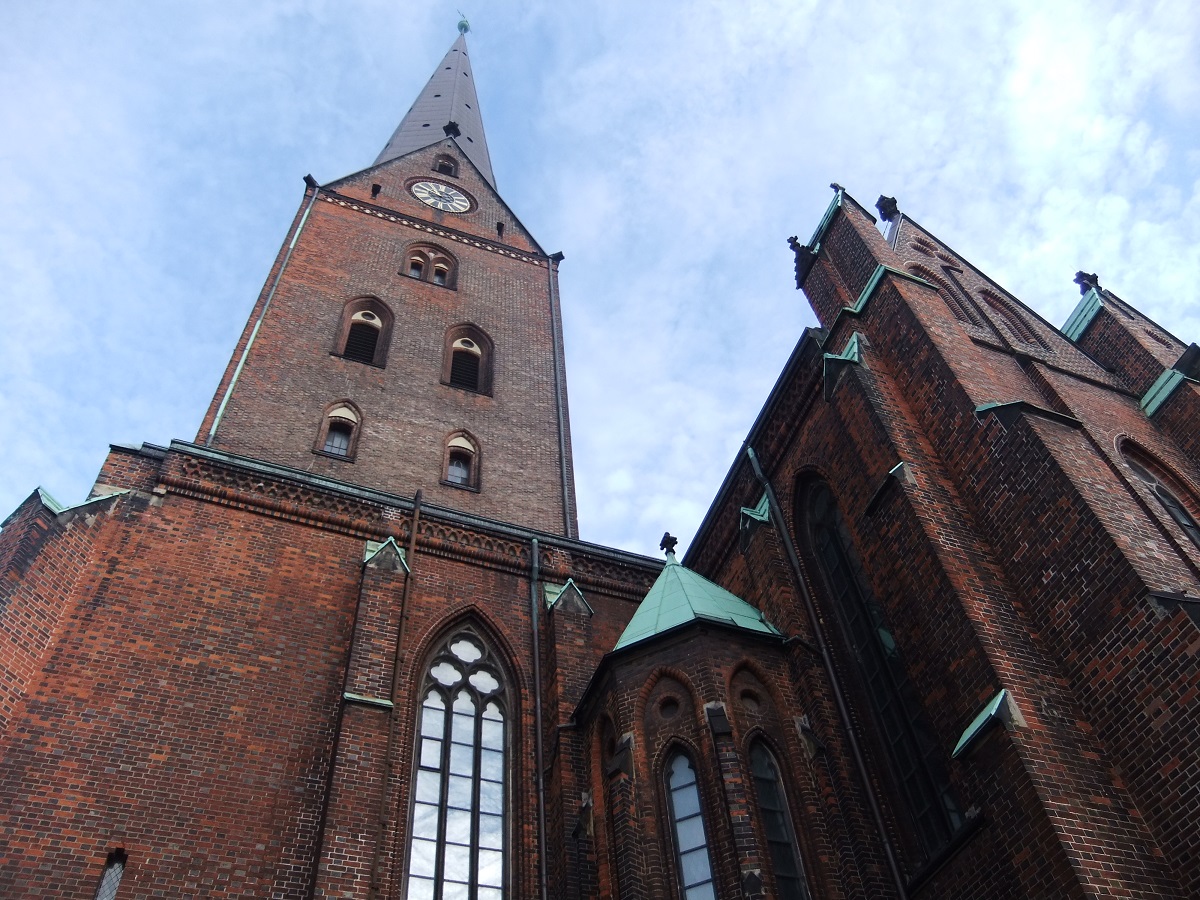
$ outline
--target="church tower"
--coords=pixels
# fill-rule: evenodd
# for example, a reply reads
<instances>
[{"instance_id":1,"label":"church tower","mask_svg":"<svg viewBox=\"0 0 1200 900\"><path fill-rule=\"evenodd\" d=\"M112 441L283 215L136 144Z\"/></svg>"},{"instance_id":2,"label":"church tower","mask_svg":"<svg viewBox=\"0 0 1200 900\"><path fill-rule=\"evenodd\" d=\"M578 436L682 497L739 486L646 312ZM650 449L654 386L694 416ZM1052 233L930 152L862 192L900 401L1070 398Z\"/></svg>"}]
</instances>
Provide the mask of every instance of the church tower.
<instances>
[{"instance_id":1,"label":"church tower","mask_svg":"<svg viewBox=\"0 0 1200 900\"><path fill-rule=\"evenodd\" d=\"M421 489L427 502L574 538L577 532L557 276L561 254L547 254L507 206L496 188L464 33L454 43L372 166L323 186L308 177L303 202L242 334L197 436L197 444L408 497Z\"/></svg>"}]
</instances>

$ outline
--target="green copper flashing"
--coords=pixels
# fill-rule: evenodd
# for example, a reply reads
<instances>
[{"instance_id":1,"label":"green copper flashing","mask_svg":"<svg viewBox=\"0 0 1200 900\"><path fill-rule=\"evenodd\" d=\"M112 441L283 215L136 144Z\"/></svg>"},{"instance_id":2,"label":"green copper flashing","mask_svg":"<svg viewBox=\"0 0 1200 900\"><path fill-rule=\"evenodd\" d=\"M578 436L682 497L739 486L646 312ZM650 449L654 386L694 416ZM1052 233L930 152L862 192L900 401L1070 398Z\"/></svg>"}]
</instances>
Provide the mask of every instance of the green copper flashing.
<instances>
[{"instance_id":1,"label":"green copper flashing","mask_svg":"<svg viewBox=\"0 0 1200 900\"><path fill-rule=\"evenodd\" d=\"M66 508L52 497L49 493L39 486L36 490L40 502L50 511L56 515L64 511Z\"/></svg>"},{"instance_id":2,"label":"green copper flashing","mask_svg":"<svg viewBox=\"0 0 1200 900\"><path fill-rule=\"evenodd\" d=\"M769 523L770 518L769 511L769 499L768 494L764 493L755 507L751 508L747 507L742 507L740 512L743 517L755 520L761 523Z\"/></svg>"},{"instance_id":3,"label":"green copper flashing","mask_svg":"<svg viewBox=\"0 0 1200 900\"><path fill-rule=\"evenodd\" d=\"M546 608L551 608L568 599L573 598L583 605L589 614L594 614L594 610L587 601L581 590L571 577L565 584L543 583L543 590Z\"/></svg>"},{"instance_id":4,"label":"green copper flashing","mask_svg":"<svg viewBox=\"0 0 1200 900\"><path fill-rule=\"evenodd\" d=\"M60 503L42 488L38 487L17 509L35 495L43 508L56 517L71 512L130 493L129 489L121 489L87 499L77 504L66 506ZM16 510L0 523L0 529L6 527L13 519L16 514Z\"/></svg>"},{"instance_id":5,"label":"green copper flashing","mask_svg":"<svg viewBox=\"0 0 1200 900\"><path fill-rule=\"evenodd\" d=\"M839 188L821 220L808 244L815 254L819 251L821 241L832 223L837 210L841 207L844 195L844 190Z\"/></svg>"},{"instance_id":6,"label":"green copper flashing","mask_svg":"<svg viewBox=\"0 0 1200 900\"><path fill-rule=\"evenodd\" d=\"M1153 416L1171 396L1179 386L1185 382L1200 384L1194 379L1190 378L1182 372L1172 368L1164 370L1162 374L1154 382L1140 401L1140 406L1147 416Z\"/></svg>"},{"instance_id":7,"label":"green copper flashing","mask_svg":"<svg viewBox=\"0 0 1200 900\"><path fill-rule=\"evenodd\" d=\"M860 340L863 336L858 332L853 332L842 353L824 353L824 360L836 360L855 363L861 363L861 351Z\"/></svg>"},{"instance_id":8,"label":"green copper flashing","mask_svg":"<svg viewBox=\"0 0 1200 900\"><path fill-rule=\"evenodd\" d=\"M957 758L968 750L982 735L990 724L1002 721L1004 705L1008 695L1006 689L1001 689L975 717L962 734L952 754L952 758Z\"/></svg>"},{"instance_id":9,"label":"green copper flashing","mask_svg":"<svg viewBox=\"0 0 1200 900\"><path fill-rule=\"evenodd\" d=\"M738 597L679 564L673 554L668 554L666 565L640 605L613 650L617 650L648 640L689 622L704 621L737 628L758 634L781 637L781 632L765 620L761 612Z\"/></svg>"},{"instance_id":10,"label":"green copper flashing","mask_svg":"<svg viewBox=\"0 0 1200 900\"><path fill-rule=\"evenodd\" d=\"M406 557L405 550L399 546L393 537L389 536L386 540L382 542L367 540L365 544L363 562L368 563L380 553L390 546L396 553L406 573L411 573Z\"/></svg>"},{"instance_id":11,"label":"green copper flashing","mask_svg":"<svg viewBox=\"0 0 1200 900\"><path fill-rule=\"evenodd\" d=\"M881 283L885 275L892 275L935 289L929 282L917 276L883 264L878 264L854 305L849 307L845 307L844 311L857 315L862 313L876 290Z\"/></svg>"},{"instance_id":12,"label":"green copper flashing","mask_svg":"<svg viewBox=\"0 0 1200 900\"><path fill-rule=\"evenodd\" d=\"M1074 417L1021 400L1014 401L993 401L978 405L975 410L977 418L982 421L985 415L991 414L1006 428L1010 427L1020 416L1027 415L1050 421L1073 428L1083 428L1082 423Z\"/></svg>"},{"instance_id":13,"label":"green copper flashing","mask_svg":"<svg viewBox=\"0 0 1200 900\"><path fill-rule=\"evenodd\" d=\"M1091 288L1082 298L1062 328L1062 333L1073 342L1077 342L1097 315L1103 304L1100 294L1095 288Z\"/></svg>"},{"instance_id":14,"label":"green copper flashing","mask_svg":"<svg viewBox=\"0 0 1200 900\"><path fill-rule=\"evenodd\" d=\"M374 697L348 692L343 692L343 698L346 702L376 707L391 710L394 706L393 702L387 699Z\"/></svg>"}]
</instances>

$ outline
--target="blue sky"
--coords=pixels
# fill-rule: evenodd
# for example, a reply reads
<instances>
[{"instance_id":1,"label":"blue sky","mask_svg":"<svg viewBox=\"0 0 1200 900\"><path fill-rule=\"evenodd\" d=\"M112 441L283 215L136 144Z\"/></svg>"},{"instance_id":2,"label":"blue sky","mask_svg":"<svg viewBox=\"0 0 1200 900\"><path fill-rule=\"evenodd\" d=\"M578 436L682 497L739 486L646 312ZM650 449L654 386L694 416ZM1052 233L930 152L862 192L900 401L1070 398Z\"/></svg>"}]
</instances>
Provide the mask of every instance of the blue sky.
<instances>
[{"instance_id":1,"label":"blue sky","mask_svg":"<svg viewBox=\"0 0 1200 900\"><path fill-rule=\"evenodd\" d=\"M464 7L485 125L500 191L545 248L566 253L561 278L582 535L590 540L653 554L663 529L690 538L784 361L812 315L793 283L787 235L812 233L836 180L868 207L881 192L1052 322L1061 325L1079 297L1071 276L1083 268L1189 343L1200 334L1200 14L1190 2L994 2L981 9L945 2L553 3L496 1ZM458 4L374 2L40 3L14 6L0 35L0 169L6 198L0 220L0 413L0 518L40 484L64 503L83 500L110 443L191 439L298 203L305 172L327 182L370 164L455 36Z\"/></svg>"}]
</instances>

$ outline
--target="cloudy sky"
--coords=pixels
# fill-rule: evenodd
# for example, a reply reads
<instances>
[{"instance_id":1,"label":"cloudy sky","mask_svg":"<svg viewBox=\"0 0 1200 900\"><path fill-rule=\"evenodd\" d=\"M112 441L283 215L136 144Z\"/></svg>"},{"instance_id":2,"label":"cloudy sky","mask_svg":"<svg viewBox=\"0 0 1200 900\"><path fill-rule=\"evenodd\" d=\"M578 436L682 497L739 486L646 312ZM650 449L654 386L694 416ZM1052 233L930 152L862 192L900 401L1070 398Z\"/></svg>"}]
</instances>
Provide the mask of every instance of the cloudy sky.
<instances>
[{"instance_id":1,"label":"cloudy sky","mask_svg":"<svg viewBox=\"0 0 1200 900\"><path fill-rule=\"evenodd\" d=\"M110 443L191 439L302 194L304 173L326 182L369 165L452 41L460 7L472 20L469 41L494 168L502 194L546 249L567 254L561 275L582 534L591 540L653 554L664 528L690 539L785 359L812 315L794 285L787 235L810 235L838 181L869 208L881 192L1055 324L1061 325L1079 298L1071 276L1084 268L1188 342L1200 339L1200 17L1193 0L926 2L604 2L384 0L42 3L10 6L0 38L0 422L0 519L39 484L65 504L83 500Z\"/></svg>"}]
</instances>

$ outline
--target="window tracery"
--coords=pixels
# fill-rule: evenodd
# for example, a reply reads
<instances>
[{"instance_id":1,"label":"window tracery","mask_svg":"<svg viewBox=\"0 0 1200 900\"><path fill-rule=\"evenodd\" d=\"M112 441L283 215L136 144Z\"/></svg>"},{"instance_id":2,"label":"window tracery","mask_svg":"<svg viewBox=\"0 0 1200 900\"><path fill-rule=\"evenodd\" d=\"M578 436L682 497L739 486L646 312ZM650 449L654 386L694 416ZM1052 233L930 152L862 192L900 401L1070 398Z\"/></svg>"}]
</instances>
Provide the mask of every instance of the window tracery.
<instances>
[{"instance_id":1,"label":"window tracery","mask_svg":"<svg viewBox=\"0 0 1200 900\"><path fill-rule=\"evenodd\" d=\"M506 694L501 667L484 641L470 628L454 632L433 654L425 670L418 730L417 767L413 796L405 898L411 900L502 900L506 883L507 813L507 723Z\"/></svg>"}]
</instances>

